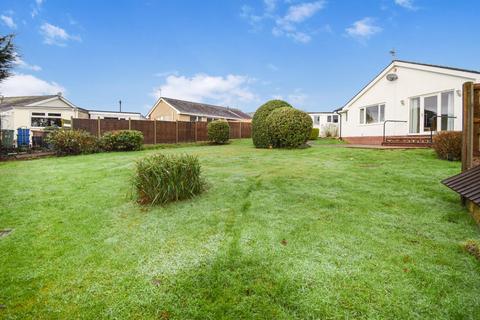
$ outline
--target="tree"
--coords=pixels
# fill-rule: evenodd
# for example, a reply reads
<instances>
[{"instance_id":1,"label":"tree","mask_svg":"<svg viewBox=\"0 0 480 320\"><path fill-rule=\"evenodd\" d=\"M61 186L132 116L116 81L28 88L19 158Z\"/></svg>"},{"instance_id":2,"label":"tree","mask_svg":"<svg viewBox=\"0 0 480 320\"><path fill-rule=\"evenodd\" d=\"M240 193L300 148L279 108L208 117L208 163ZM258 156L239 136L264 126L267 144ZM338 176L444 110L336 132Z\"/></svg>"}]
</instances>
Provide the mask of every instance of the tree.
<instances>
[{"instance_id":1,"label":"tree","mask_svg":"<svg viewBox=\"0 0 480 320\"><path fill-rule=\"evenodd\" d=\"M13 42L14 35L10 35L2 36L0 34L0 82L12 75L11 70L14 66L15 61L17 57L15 46Z\"/></svg>"}]
</instances>

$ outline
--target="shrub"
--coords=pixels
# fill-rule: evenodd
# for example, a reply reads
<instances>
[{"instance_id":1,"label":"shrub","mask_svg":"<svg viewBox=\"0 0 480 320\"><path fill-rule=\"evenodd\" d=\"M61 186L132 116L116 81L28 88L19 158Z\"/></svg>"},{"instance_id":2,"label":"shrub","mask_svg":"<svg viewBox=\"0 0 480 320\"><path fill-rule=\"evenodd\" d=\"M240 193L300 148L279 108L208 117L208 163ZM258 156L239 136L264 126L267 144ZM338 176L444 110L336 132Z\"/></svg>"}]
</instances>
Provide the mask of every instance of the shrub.
<instances>
[{"instance_id":1,"label":"shrub","mask_svg":"<svg viewBox=\"0 0 480 320\"><path fill-rule=\"evenodd\" d=\"M207 128L208 140L216 144L223 144L227 143L229 139L230 127L227 121L220 120L216 120L209 123L208 122Z\"/></svg>"},{"instance_id":2,"label":"shrub","mask_svg":"<svg viewBox=\"0 0 480 320\"><path fill-rule=\"evenodd\" d=\"M255 113L252 120L252 139L255 147L260 148L268 148L271 144L271 140L268 134L268 126L266 122L267 118L273 110L280 108L292 108L292 106L286 102L281 100L271 100L259 107Z\"/></svg>"},{"instance_id":3,"label":"shrub","mask_svg":"<svg viewBox=\"0 0 480 320\"><path fill-rule=\"evenodd\" d=\"M323 126L323 133L324 137L330 138L339 136L338 135L338 126L337 126L333 124L327 124Z\"/></svg>"},{"instance_id":4,"label":"shrub","mask_svg":"<svg viewBox=\"0 0 480 320\"><path fill-rule=\"evenodd\" d=\"M314 140L318 139L319 135L319 128L312 128L310 135L309 140Z\"/></svg>"},{"instance_id":5,"label":"shrub","mask_svg":"<svg viewBox=\"0 0 480 320\"><path fill-rule=\"evenodd\" d=\"M304 112L293 108L279 108L271 112L266 121L268 125L268 134L270 137L272 146L275 148L296 148L305 144L309 137L312 129L312 120L310 116Z\"/></svg>"},{"instance_id":6,"label":"shrub","mask_svg":"<svg viewBox=\"0 0 480 320\"><path fill-rule=\"evenodd\" d=\"M463 245L463 247L466 251L477 259L480 260L480 243L474 240L467 240Z\"/></svg>"},{"instance_id":7,"label":"shrub","mask_svg":"<svg viewBox=\"0 0 480 320\"><path fill-rule=\"evenodd\" d=\"M131 151L140 150L143 145L143 133L139 131L133 130L120 130L114 131L107 132L102 136L100 140L100 144L103 150L108 151Z\"/></svg>"},{"instance_id":8,"label":"shrub","mask_svg":"<svg viewBox=\"0 0 480 320\"><path fill-rule=\"evenodd\" d=\"M50 132L47 136L46 141L51 147L58 155L67 155L86 154L91 153L98 152L98 139L94 136L82 130L59 129Z\"/></svg>"},{"instance_id":9,"label":"shrub","mask_svg":"<svg viewBox=\"0 0 480 320\"><path fill-rule=\"evenodd\" d=\"M136 169L136 173L134 181L139 203L144 204L163 204L174 201L190 198L197 194L201 193L204 187L204 182L201 176L201 168L197 157L189 155L170 155L156 154L138 161Z\"/></svg>"},{"instance_id":10,"label":"shrub","mask_svg":"<svg viewBox=\"0 0 480 320\"><path fill-rule=\"evenodd\" d=\"M462 142L462 133L454 131L443 131L434 136L433 143L433 148L437 154L440 159L451 160L461 160Z\"/></svg>"}]
</instances>

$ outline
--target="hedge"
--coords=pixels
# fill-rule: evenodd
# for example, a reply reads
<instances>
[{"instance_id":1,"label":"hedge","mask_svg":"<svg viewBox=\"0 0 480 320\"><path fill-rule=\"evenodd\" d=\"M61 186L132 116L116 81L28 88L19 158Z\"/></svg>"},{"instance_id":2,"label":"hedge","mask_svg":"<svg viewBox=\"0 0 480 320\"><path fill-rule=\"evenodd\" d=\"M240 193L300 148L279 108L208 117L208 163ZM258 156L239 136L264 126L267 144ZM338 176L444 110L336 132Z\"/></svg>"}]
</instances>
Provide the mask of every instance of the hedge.
<instances>
[{"instance_id":1,"label":"hedge","mask_svg":"<svg viewBox=\"0 0 480 320\"><path fill-rule=\"evenodd\" d=\"M312 128L310 135L309 140L314 140L318 139L319 135L319 130L320 132L319 128Z\"/></svg>"}]
</instances>

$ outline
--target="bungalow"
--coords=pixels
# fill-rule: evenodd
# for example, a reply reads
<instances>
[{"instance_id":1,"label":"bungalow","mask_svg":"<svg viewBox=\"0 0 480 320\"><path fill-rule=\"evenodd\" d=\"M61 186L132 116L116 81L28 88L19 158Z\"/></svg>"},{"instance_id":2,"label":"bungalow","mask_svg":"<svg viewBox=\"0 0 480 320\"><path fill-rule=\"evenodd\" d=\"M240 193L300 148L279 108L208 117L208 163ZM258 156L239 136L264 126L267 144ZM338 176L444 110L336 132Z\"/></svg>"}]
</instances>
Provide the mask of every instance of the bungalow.
<instances>
[{"instance_id":1,"label":"bungalow","mask_svg":"<svg viewBox=\"0 0 480 320\"><path fill-rule=\"evenodd\" d=\"M210 121L220 119L231 121L251 121L251 117L247 114L237 109L201 103L187 101L163 97L160 97L147 114L147 118L151 120L176 121Z\"/></svg>"},{"instance_id":2,"label":"bungalow","mask_svg":"<svg viewBox=\"0 0 480 320\"><path fill-rule=\"evenodd\" d=\"M338 136L338 131L339 115L335 112L308 112L308 113L312 119L313 123L313 127L319 129L319 136L325 136L329 134L333 136Z\"/></svg>"},{"instance_id":3,"label":"bungalow","mask_svg":"<svg viewBox=\"0 0 480 320\"><path fill-rule=\"evenodd\" d=\"M464 82L471 81L476 82L480 81L480 72L470 70L404 61L394 60L369 83L339 110L340 118L340 135L346 142L365 144L383 144L384 136L396 138L396 141L412 141L424 139L433 132L443 130L462 131L462 86Z\"/></svg>"},{"instance_id":4,"label":"bungalow","mask_svg":"<svg viewBox=\"0 0 480 320\"><path fill-rule=\"evenodd\" d=\"M16 134L9 133L11 142L21 144L31 144L32 141L35 146L36 136L41 140L44 134L43 131L45 127L53 126L62 127L71 127L71 118L94 119L126 119L130 118L136 120L146 119L140 113L132 112L102 111L87 110L76 106L60 94L54 95L5 97L0 96L0 130L13 132L21 129L19 134L22 138L22 142L17 141Z\"/></svg>"}]
</instances>

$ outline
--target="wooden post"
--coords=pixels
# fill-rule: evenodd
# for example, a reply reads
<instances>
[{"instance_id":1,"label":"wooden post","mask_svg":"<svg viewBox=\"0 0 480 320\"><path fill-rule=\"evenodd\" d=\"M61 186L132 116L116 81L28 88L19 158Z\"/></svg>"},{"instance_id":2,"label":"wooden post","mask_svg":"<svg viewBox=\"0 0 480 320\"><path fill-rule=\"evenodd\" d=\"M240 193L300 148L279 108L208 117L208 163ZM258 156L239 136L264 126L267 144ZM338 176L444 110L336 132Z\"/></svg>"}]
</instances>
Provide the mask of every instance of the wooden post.
<instances>
[{"instance_id":1,"label":"wooden post","mask_svg":"<svg viewBox=\"0 0 480 320\"><path fill-rule=\"evenodd\" d=\"M240 140L242 137L242 121L240 121L240 129L239 127L240 135Z\"/></svg>"},{"instance_id":2,"label":"wooden post","mask_svg":"<svg viewBox=\"0 0 480 320\"><path fill-rule=\"evenodd\" d=\"M178 143L178 120L176 120L176 141L175 139L177 145Z\"/></svg>"},{"instance_id":3,"label":"wooden post","mask_svg":"<svg viewBox=\"0 0 480 320\"><path fill-rule=\"evenodd\" d=\"M98 128L98 132L97 133L99 139L101 136L101 128L100 121L100 117L98 117L97 124Z\"/></svg>"},{"instance_id":4,"label":"wooden post","mask_svg":"<svg viewBox=\"0 0 480 320\"><path fill-rule=\"evenodd\" d=\"M196 143L198 139L197 126L198 121L195 121L195 141Z\"/></svg>"},{"instance_id":5,"label":"wooden post","mask_svg":"<svg viewBox=\"0 0 480 320\"><path fill-rule=\"evenodd\" d=\"M462 172L470 168L472 164L473 152L473 116L474 94L474 87L473 82L466 82L463 86L463 121L462 154Z\"/></svg>"},{"instance_id":6,"label":"wooden post","mask_svg":"<svg viewBox=\"0 0 480 320\"><path fill-rule=\"evenodd\" d=\"M128 121L128 130L131 130L131 119L129 116Z\"/></svg>"},{"instance_id":7,"label":"wooden post","mask_svg":"<svg viewBox=\"0 0 480 320\"><path fill-rule=\"evenodd\" d=\"M157 141L157 134L156 125L156 121L154 118L153 122L154 120L154 144L158 143L157 142L156 139Z\"/></svg>"},{"instance_id":8,"label":"wooden post","mask_svg":"<svg viewBox=\"0 0 480 320\"><path fill-rule=\"evenodd\" d=\"M71 116L71 130L74 130L73 121L73 116Z\"/></svg>"}]
</instances>

